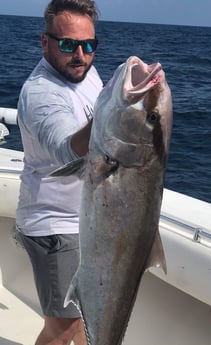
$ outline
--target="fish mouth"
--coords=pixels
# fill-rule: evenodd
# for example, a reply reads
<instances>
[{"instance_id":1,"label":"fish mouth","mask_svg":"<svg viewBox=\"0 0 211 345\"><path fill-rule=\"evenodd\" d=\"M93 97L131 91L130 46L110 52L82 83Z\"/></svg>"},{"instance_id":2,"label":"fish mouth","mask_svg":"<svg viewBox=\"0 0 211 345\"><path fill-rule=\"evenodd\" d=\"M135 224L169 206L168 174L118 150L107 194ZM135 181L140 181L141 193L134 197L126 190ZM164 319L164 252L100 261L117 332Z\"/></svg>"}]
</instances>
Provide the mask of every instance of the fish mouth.
<instances>
[{"instance_id":1,"label":"fish mouth","mask_svg":"<svg viewBox=\"0 0 211 345\"><path fill-rule=\"evenodd\" d=\"M138 100L139 100L144 96L146 92L155 87L160 81L164 72L163 72L161 64L158 61L157 63L148 65L138 58L137 57L133 57L129 60L127 68L123 89L124 100L125 99L128 101L133 103Z\"/></svg>"}]
</instances>

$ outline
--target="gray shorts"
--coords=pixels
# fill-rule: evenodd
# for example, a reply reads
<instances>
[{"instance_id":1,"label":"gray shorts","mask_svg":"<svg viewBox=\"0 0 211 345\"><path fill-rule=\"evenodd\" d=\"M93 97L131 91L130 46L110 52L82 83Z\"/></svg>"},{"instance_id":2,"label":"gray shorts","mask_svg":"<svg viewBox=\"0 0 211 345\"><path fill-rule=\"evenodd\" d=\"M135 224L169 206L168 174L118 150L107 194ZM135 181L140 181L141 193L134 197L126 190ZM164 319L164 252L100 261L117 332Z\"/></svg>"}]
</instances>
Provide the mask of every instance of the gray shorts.
<instances>
[{"instance_id":1,"label":"gray shorts","mask_svg":"<svg viewBox=\"0 0 211 345\"><path fill-rule=\"evenodd\" d=\"M34 237L24 236L23 234L19 233L21 241L22 241L25 248L29 255L33 269L35 282L42 310L44 315L50 317L79 318L80 314L74 305L71 302L66 309L63 305L67 290L79 263L79 235L77 234L53 235L41 237Z\"/></svg>"}]
</instances>

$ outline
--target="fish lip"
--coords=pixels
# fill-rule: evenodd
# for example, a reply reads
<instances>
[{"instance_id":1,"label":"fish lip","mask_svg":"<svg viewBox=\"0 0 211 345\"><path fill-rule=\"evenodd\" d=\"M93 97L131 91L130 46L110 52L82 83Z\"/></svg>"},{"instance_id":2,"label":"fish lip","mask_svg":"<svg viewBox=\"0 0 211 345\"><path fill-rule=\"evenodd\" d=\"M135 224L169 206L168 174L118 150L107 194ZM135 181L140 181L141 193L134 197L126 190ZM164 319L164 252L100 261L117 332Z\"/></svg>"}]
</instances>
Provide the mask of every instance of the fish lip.
<instances>
[{"instance_id":1,"label":"fish lip","mask_svg":"<svg viewBox=\"0 0 211 345\"><path fill-rule=\"evenodd\" d=\"M161 64L158 62L154 64L148 65L138 58L133 56L129 61L127 67L123 89L123 95L125 100L130 101L134 98L140 97L140 100L145 94L145 93L158 84L160 81L164 72L163 72ZM136 76L139 75L139 77Z\"/></svg>"}]
</instances>

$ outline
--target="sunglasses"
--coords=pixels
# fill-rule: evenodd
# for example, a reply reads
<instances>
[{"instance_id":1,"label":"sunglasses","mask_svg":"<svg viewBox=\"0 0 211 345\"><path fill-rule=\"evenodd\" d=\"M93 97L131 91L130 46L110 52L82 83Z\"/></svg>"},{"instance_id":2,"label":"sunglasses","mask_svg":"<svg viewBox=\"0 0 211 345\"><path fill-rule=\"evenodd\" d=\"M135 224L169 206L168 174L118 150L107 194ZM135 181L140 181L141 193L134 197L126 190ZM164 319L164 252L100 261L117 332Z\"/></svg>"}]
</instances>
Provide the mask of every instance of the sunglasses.
<instances>
[{"instance_id":1,"label":"sunglasses","mask_svg":"<svg viewBox=\"0 0 211 345\"><path fill-rule=\"evenodd\" d=\"M52 33L46 32L46 36L47 34L50 38L55 40L58 41L58 47L61 52L68 53L73 53L77 50L78 46L81 46L84 54L88 54L92 53L96 50L98 43L96 36L95 39L77 40L69 38L59 38L53 35Z\"/></svg>"}]
</instances>

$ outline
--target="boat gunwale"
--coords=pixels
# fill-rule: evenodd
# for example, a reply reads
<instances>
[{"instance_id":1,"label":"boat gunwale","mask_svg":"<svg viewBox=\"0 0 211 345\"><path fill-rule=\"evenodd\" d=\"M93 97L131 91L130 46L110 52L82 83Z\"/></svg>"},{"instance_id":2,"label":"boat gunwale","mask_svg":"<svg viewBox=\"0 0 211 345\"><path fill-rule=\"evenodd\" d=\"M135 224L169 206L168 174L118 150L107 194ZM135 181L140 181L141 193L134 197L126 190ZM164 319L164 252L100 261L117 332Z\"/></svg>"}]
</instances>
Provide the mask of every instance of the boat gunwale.
<instances>
[{"instance_id":1,"label":"boat gunwale","mask_svg":"<svg viewBox=\"0 0 211 345\"><path fill-rule=\"evenodd\" d=\"M204 228L184 221L165 214L166 213L161 213L160 215L160 219L159 226L163 229L169 231L170 231L187 239L190 239L191 241L205 246L211 248L211 229L210 232ZM171 225L176 225L176 227L171 227ZM165 222L167 223L162 223Z\"/></svg>"}]
</instances>

